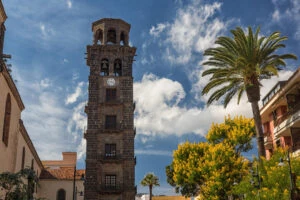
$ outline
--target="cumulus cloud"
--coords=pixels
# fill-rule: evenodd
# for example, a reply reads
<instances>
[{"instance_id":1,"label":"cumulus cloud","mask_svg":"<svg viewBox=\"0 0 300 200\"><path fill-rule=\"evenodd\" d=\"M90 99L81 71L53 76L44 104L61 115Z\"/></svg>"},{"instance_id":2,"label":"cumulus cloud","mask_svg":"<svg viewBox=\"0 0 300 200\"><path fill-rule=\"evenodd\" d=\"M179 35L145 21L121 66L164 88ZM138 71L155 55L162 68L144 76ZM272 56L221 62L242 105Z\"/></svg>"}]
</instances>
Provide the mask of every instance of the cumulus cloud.
<instances>
[{"instance_id":1,"label":"cumulus cloud","mask_svg":"<svg viewBox=\"0 0 300 200\"><path fill-rule=\"evenodd\" d=\"M212 121L222 121L224 116L227 113L241 113L250 114L249 110L244 107L235 108L234 106L229 106L227 110L223 109L221 105L214 105L208 108L201 108L195 107L189 108L179 105L185 97L185 91L180 83L166 78L160 78L152 74L149 74L144 76L142 80L134 84L134 99L136 103L135 123L138 129L138 133L149 135L155 135L174 134L179 136L184 134L193 133L205 135L208 128Z\"/></svg>"},{"instance_id":2,"label":"cumulus cloud","mask_svg":"<svg viewBox=\"0 0 300 200\"><path fill-rule=\"evenodd\" d=\"M200 0L196 0L188 5L177 10L176 17L173 22L158 23L156 26L152 26L150 30L150 35L161 38L161 43L165 46L164 58L174 64L183 64L187 63L191 61L193 52L202 52L208 47L212 46L218 34L219 34L227 27L227 22L224 22L217 18L212 18L220 9L222 4L217 2L210 4L205 4Z\"/></svg>"},{"instance_id":3,"label":"cumulus cloud","mask_svg":"<svg viewBox=\"0 0 300 200\"><path fill-rule=\"evenodd\" d=\"M246 95L243 96L239 106L237 103L237 99L235 96L225 109L221 103L222 102L216 102L208 107L192 107L188 108L179 104L185 99L185 92L182 86L179 82L164 78L160 78L152 74L144 75L143 80L134 84L134 99L136 102L135 119L135 123L138 129L137 133L146 136L161 136L174 135L181 136L185 134L193 133L205 136L212 122L220 123L224 120L224 116L230 114L231 116L240 115L248 117L252 117L251 105L248 103ZM261 98L280 80L286 80L291 76L292 72L290 71L281 71L278 77L262 81L263 86L261 90ZM147 143L147 137L142 136L141 139L143 143ZM201 98L204 102L208 99L208 95Z\"/></svg>"}]
</instances>

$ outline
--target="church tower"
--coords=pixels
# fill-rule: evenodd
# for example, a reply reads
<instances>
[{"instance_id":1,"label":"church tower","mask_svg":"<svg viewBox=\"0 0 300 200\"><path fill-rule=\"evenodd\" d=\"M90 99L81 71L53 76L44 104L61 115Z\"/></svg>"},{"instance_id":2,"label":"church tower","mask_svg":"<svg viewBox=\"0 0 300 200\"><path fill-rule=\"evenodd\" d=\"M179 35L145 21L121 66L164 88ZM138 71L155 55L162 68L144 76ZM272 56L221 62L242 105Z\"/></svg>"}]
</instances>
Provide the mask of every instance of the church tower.
<instances>
[{"instance_id":1,"label":"church tower","mask_svg":"<svg viewBox=\"0 0 300 200\"><path fill-rule=\"evenodd\" d=\"M135 181L135 172L134 139L135 135L134 120L134 113L135 105L133 101L133 88L132 65L137 48L129 46L129 40L130 24L120 19L105 18L92 23L93 39L93 45L87 45L87 64L90 68L89 81L89 89L88 102L85 111L87 115L88 121L87 129L85 133L85 137L87 144L86 157L85 200L134 200L136 192Z\"/></svg>"}]
</instances>

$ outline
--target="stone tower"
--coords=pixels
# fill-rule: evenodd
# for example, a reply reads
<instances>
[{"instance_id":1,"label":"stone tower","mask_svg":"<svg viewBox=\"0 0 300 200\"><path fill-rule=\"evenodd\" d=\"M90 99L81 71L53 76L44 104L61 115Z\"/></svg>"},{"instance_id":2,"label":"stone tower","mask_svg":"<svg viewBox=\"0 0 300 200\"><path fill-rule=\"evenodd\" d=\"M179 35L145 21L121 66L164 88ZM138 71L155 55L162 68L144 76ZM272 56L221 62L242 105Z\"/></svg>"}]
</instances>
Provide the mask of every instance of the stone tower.
<instances>
[{"instance_id":1,"label":"stone tower","mask_svg":"<svg viewBox=\"0 0 300 200\"><path fill-rule=\"evenodd\" d=\"M129 47L129 40L130 24L120 19L105 18L92 23L93 39L93 45L87 45L87 64L90 68L89 83L89 93L88 102L85 111L87 115L88 123L85 138L87 142L86 161L85 200L134 200L136 192L135 181L135 169L134 142L135 132L133 115L135 107L133 100L133 88L132 65L136 50L136 47Z\"/></svg>"}]
</instances>

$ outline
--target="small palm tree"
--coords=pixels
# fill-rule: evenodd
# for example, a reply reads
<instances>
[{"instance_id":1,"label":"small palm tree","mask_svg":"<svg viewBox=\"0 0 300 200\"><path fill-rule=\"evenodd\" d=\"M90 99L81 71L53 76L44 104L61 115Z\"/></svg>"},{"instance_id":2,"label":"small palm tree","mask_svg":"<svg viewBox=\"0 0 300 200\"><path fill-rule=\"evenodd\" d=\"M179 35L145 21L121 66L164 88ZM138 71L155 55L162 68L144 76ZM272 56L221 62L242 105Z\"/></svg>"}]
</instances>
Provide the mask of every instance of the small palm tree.
<instances>
[{"instance_id":1,"label":"small palm tree","mask_svg":"<svg viewBox=\"0 0 300 200\"><path fill-rule=\"evenodd\" d=\"M281 37L279 32L274 32L267 37L259 36L260 28L258 28L254 35L250 26L248 29L248 34L245 34L243 30L239 27L231 31L233 38L227 37L219 37L215 42L218 46L205 50L204 56L210 56L208 61L204 62L203 65L210 66L213 68L208 69L203 72L202 76L212 75L209 81L202 91L202 95L209 93L213 88L215 89L210 96L207 102L209 106L213 101L217 101L221 98L225 108L233 97L237 94L237 101L240 102L242 95L246 92L248 100L251 104L252 108L253 116L255 123L259 157L260 156L265 157L265 152L262 125L258 103L260 99L260 87L262 86L260 82L263 79L267 79L274 75L278 75L278 70L282 70L282 66L286 66L285 59L297 59L296 55L290 54L276 55L275 51L285 47L285 45L281 43L287 39L287 37Z\"/></svg>"},{"instance_id":2,"label":"small palm tree","mask_svg":"<svg viewBox=\"0 0 300 200\"><path fill-rule=\"evenodd\" d=\"M160 185L159 182L159 178L153 173L149 173L147 174L146 174L141 182L142 187L143 186L147 186L149 187L150 199L151 200L152 200L152 190L154 186L158 186Z\"/></svg>"}]
</instances>

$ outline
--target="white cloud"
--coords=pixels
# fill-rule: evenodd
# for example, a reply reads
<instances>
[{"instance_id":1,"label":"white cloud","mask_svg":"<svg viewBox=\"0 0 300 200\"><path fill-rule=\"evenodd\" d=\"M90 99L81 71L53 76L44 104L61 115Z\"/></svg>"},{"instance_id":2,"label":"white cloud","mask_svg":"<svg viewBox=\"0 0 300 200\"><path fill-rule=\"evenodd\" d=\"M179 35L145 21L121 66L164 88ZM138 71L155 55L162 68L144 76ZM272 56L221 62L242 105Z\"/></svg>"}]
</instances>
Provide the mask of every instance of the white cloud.
<instances>
[{"instance_id":1,"label":"white cloud","mask_svg":"<svg viewBox=\"0 0 300 200\"><path fill-rule=\"evenodd\" d=\"M168 26L168 24L158 23L156 27L152 26L149 32L150 34L151 35L156 37L160 35Z\"/></svg>"},{"instance_id":2,"label":"white cloud","mask_svg":"<svg viewBox=\"0 0 300 200\"><path fill-rule=\"evenodd\" d=\"M26 71L18 71L24 68L18 68L16 64L15 67L14 74L19 82L18 88L26 108L22 113L22 118L27 131L30 136L41 159L61 159L61 152L70 151L78 151L78 159L82 158L82 148L84 148L84 142L82 137L86 123L86 118L84 111L85 102L78 101L82 96L86 95L86 92L82 93L80 97L77 98L78 103L74 103L72 107L66 106L62 100L64 98L67 88L57 88L58 83L49 77L45 78L42 77L40 80L30 73L28 75ZM80 82L78 85L82 85Z\"/></svg>"},{"instance_id":3,"label":"white cloud","mask_svg":"<svg viewBox=\"0 0 300 200\"><path fill-rule=\"evenodd\" d=\"M179 136L184 134L193 133L205 135L208 128L213 121L222 121L225 115L229 113L235 113L239 114L242 113L249 116L250 107L248 108L230 105L225 111L222 105L213 105L208 108L199 108L195 107L189 108L183 107L179 104L185 97L185 93L180 83L164 78L158 78L152 74L144 76L141 82L135 83L134 88L134 99L136 103L135 123L138 129L138 133L146 135L166 135L174 134Z\"/></svg>"},{"instance_id":4,"label":"white cloud","mask_svg":"<svg viewBox=\"0 0 300 200\"><path fill-rule=\"evenodd\" d=\"M77 101L78 98L82 93L83 92L82 89L85 84L84 82L79 82L74 92L75 93L69 94L67 95L67 99L65 101L66 105L71 104Z\"/></svg>"},{"instance_id":5,"label":"white cloud","mask_svg":"<svg viewBox=\"0 0 300 200\"><path fill-rule=\"evenodd\" d=\"M47 78L46 78L42 80L41 79L40 85L42 88L46 88L51 86L52 85L51 81Z\"/></svg>"},{"instance_id":6,"label":"white cloud","mask_svg":"<svg viewBox=\"0 0 300 200\"><path fill-rule=\"evenodd\" d=\"M155 150L148 150L150 149L144 150L140 149L136 149L135 152L136 155L151 155L166 156L170 156L170 157L172 156L172 152L171 151Z\"/></svg>"},{"instance_id":7,"label":"white cloud","mask_svg":"<svg viewBox=\"0 0 300 200\"><path fill-rule=\"evenodd\" d=\"M83 133L84 130L86 129L87 121L86 115L84 113L84 108L86 104L85 102L82 102L73 108L73 111L72 115L69 120L68 124L67 129L69 133L81 131Z\"/></svg>"},{"instance_id":8,"label":"white cloud","mask_svg":"<svg viewBox=\"0 0 300 200\"><path fill-rule=\"evenodd\" d=\"M160 78L152 74L149 74L144 76L141 82L134 83L134 99L136 103L135 123L137 127L137 133L140 134L142 143L147 143L148 139L147 136L156 136L173 135L181 136L189 133L193 133L205 136L212 122L219 123L223 121L225 116L229 114L232 116L241 115L248 117L252 117L251 105L248 103L246 95L243 96L239 105L237 105L237 99L235 96L225 110L221 102L214 102L210 107L194 107L188 108L179 104L185 99L185 93L180 83L164 78ZM281 71L278 77L262 81L263 86L261 90L261 98L280 80L287 80L293 72L289 71ZM202 102L206 102L208 98L208 95L200 97Z\"/></svg>"},{"instance_id":9,"label":"white cloud","mask_svg":"<svg viewBox=\"0 0 300 200\"><path fill-rule=\"evenodd\" d=\"M77 153L78 159L80 159L84 158L84 157L86 153L86 139L82 138L81 142L80 143L77 148Z\"/></svg>"},{"instance_id":10,"label":"white cloud","mask_svg":"<svg viewBox=\"0 0 300 200\"><path fill-rule=\"evenodd\" d=\"M272 19L275 21L279 21L280 19L280 12L277 8L273 13L272 15Z\"/></svg>"},{"instance_id":11,"label":"white cloud","mask_svg":"<svg viewBox=\"0 0 300 200\"><path fill-rule=\"evenodd\" d=\"M79 102L73 109L72 116L69 118L67 126L67 132L71 135L73 136L74 141L77 145L78 143L76 152L77 150L78 156L77 154L78 159L82 159L84 156L86 152L86 141L83 137L83 135L86 129L87 123L87 117L84 112L84 108L86 104L85 102Z\"/></svg>"},{"instance_id":12,"label":"white cloud","mask_svg":"<svg viewBox=\"0 0 300 200\"><path fill-rule=\"evenodd\" d=\"M221 3L205 4L200 0L195 0L190 4L177 10L177 15L173 22L160 23L155 26L152 26L150 30L150 35L157 37L161 37L160 43L164 44L165 50L164 58L172 63L177 64L185 64L191 61L193 52L202 52L209 47L212 46L216 38L227 26L227 22L224 22L217 18L213 19L212 18L221 7Z\"/></svg>"},{"instance_id":13,"label":"white cloud","mask_svg":"<svg viewBox=\"0 0 300 200\"><path fill-rule=\"evenodd\" d=\"M297 40L300 40L300 15L300 1L298 0L288 0L282 1L276 0L272 0L272 2L274 5L275 9L272 15L273 22L278 23L278 22L281 23L282 26L287 26L286 22L290 23L294 23L291 28L295 28L294 38ZM288 6L282 6L283 3L286 3L286 1L289 1Z\"/></svg>"},{"instance_id":14,"label":"white cloud","mask_svg":"<svg viewBox=\"0 0 300 200\"><path fill-rule=\"evenodd\" d=\"M42 38L47 40L48 39L52 36L56 34L55 33L54 29L50 27L50 25L45 26L47 25L43 23L40 23L39 26L41 33Z\"/></svg>"},{"instance_id":15,"label":"white cloud","mask_svg":"<svg viewBox=\"0 0 300 200\"><path fill-rule=\"evenodd\" d=\"M67 0L67 5L69 9L72 8L72 1L71 0Z\"/></svg>"}]
</instances>

